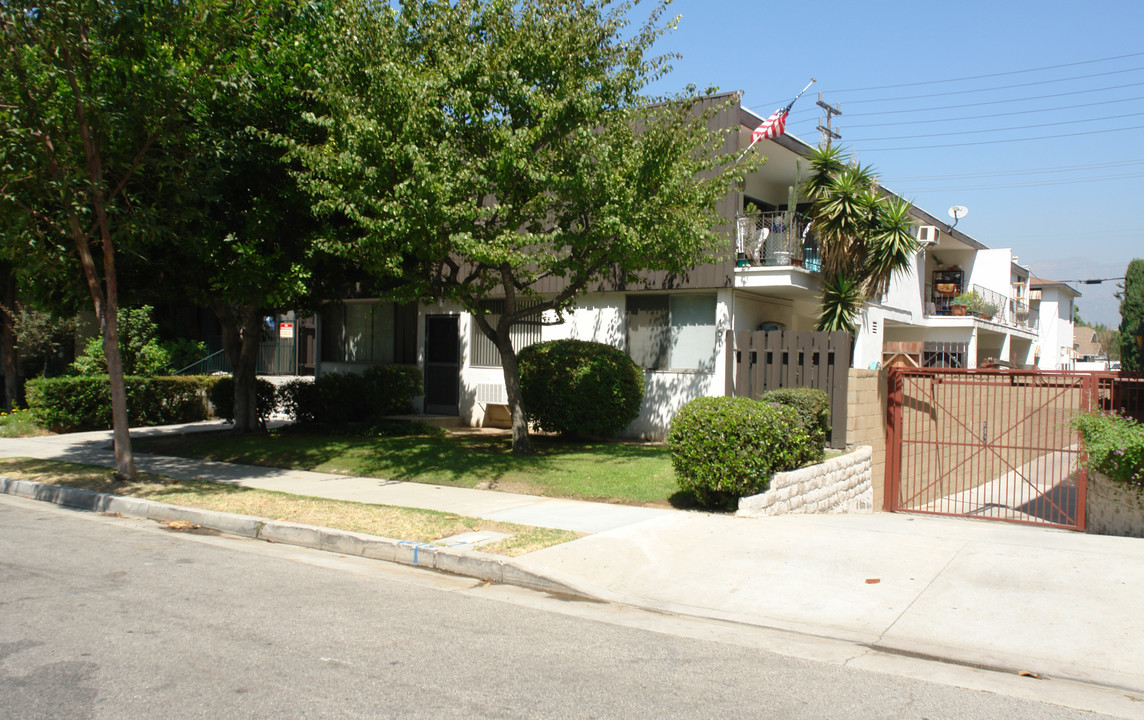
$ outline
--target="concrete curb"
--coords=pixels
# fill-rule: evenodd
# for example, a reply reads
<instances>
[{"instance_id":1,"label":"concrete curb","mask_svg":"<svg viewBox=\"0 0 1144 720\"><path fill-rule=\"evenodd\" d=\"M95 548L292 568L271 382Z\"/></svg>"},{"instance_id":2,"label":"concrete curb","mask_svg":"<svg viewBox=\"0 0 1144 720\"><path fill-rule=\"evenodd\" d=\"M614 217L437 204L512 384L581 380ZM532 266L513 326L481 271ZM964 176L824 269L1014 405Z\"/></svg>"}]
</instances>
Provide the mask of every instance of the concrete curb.
<instances>
[{"instance_id":1,"label":"concrete curb","mask_svg":"<svg viewBox=\"0 0 1144 720\"><path fill-rule=\"evenodd\" d=\"M419 567L482 580L509 584L550 593L591 598L581 591L520 568L509 558L488 555L471 550L420 543L302 524L179 506L81 489L10 478L0 477L0 493L7 494L76 509L164 522L184 520L205 528L232 535Z\"/></svg>"}]
</instances>

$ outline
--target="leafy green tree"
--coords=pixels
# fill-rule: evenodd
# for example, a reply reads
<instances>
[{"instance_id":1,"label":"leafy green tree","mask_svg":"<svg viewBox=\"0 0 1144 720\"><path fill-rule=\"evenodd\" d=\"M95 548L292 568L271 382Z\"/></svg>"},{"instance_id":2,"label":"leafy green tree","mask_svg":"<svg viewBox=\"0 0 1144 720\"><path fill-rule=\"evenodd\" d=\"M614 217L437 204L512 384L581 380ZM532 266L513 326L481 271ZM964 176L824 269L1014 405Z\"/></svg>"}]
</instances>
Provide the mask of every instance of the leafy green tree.
<instances>
[{"instance_id":1,"label":"leafy green tree","mask_svg":"<svg viewBox=\"0 0 1144 720\"><path fill-rule=\"evenodd\" d=\"M662 21L667 1L657 2L646 23L631 33L628 17L636 3L605 0L524 0L520 2L408 0L397 10L368 3L341 23L318 94L329 110L314 121L330 133L322 146L293 145L295 155L306 163L306 182L325 214L350 221L360 237L342 247L377 279L400 282L400 299L444 299L459 302L500 352L512 420L514 453L530 452L517 358L509 336L514 324L566 310L595 280L634 280L642 270L684 271L713 256L727 241L714 229L724 223L715 205L754 160L734 164L737 124L728 134L709 130L709 120L723 107L691 88L671 98L647 98L643 88L668 72L667 58L650 56L652 46L674 23ZM503 310L493 319L481 301L503 296Z\"/></svg>"},{"instance_id":2,"label":"leafy green tree","mask_svg":"<svg viewBox=\"0 0 1144 720\"><path fill-rule=\"evenodd\" d=\"M1136 372L1144 371L1144 351L1141 347L1139 337L1144 335L1144 259L1133 259L1127 267L1122 290L1119 294L1121 301L1120 306L1121 322L1119 331L1120 341L1120 361L1122 370Z\"/></svg>"},{"instance_id":3,"label":"leafy green tree","mask_svg":"<svg viewBox=\"0 0 1144 720\"><path fill-rule=\"evenodd\" d=\"M185 110L214 91L213 71L229 62L227 51L243 38L242 28L254 18L245 5L215 0L139 0L130 4L106 0L19 0L0 4L0 34L4 65L0 69L0 202L21 209L27 226L24 238L30 253L72 247L98 319L110 377L117 475L130 480L135 477L117 325L120 292L116 262L121 253L167 235L171 217L157 208L170 209L173 194L185 197L184 209L193 208L193 188L183 182L188 163L210 160L181 152Z\"/></svg>"},{"instance_id":4,"label":"leafy green tree","mask_svg":"<svg viewBox=\"0 0 1144 720\"><path fill-rule=\"evenodd\" d=\"M36 360L41 362L41 375L47 377L52 357L59 353L66 343L70 343L74 338L77 324L74 317L64 318L26 303L17 303L13 305L4 305L2 309L12 326L13 342L23 360L27 361Z\"/></svg>"},{"instance_id":5,"label":"leafy green tree","mask_svg":"<svg viewBox=\"0 0 1144 720\"><path fill-rule=\"evenodd\" d=\"M819 330L843 330L853 333L857 327L859 313L866 299L878 297L886 292L894 275L909 268L919 247L913 235L909 202L887 195L882 191L871 168L847 162L844 149L838 145L815 149L810 158L812 173L808 185L813 226L820 243L824 277L823 307L817 325Z\"/></svg>"},{"instance_id":6,"label":"leafy green tree","mask_svg":"<svg viewBox=\"0 0 1144 720\"><path fill-rule=\"evenodd\" d=\"M317 110L313 92L316 80L311 63L324 52L325 37L337 19L331 13L336 3L319 4L293 0L268 4L252 32L253 40L243 56L223 71L219 89L210 98L190 109L187 132L204 150L216 154L215 161L193 178L202 199L202 213L182 230L180 242L153 255L142 271L156 275L159 287L211 310L221 323L223 346L234 375L234 427L239 433L262 429L255 376L263 332L263 315L278 309L311 310L318 301L337 295L349 274L344 262L321 247L319 239L337 234L337 224L320 225L312 212L309 197L300 189L292 167L282 159L286 150L272 138L285 135L320 143L325 131L303 120L303 114Z\"/></svg>"},{"instance_id":7,"label":"leafy green tree","mask_svg":"<svg viewBox=\"0 0 1144 720\"><path fill-rule=\"evenodd\" d=\"M118 322L120 351L125 375L150 376L168 373L174 370L170 353L158 336L158 327L152 318L153 307L145 305L137 308L120 308ZM90 338L81 353L72 364L71 370L80 375L101 375L107 373L107 365L102 343L98 338Z\"/></svg>"}]
</instances>

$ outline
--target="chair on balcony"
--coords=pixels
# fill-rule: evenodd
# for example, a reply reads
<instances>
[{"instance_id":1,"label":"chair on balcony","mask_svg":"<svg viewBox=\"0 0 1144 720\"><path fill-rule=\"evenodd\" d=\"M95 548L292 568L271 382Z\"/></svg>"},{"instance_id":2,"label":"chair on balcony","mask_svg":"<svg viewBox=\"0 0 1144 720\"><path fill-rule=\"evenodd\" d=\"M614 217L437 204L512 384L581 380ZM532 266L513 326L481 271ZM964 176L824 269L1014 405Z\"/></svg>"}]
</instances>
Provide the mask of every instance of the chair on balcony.
<instances>
[{"instance_id":1,"label":"chair on balcony","mask_svg":"<svg viewBox=\"0 0 1144 720\"><path fill-rule=\"evenodd\" d=\"M755 264L760 265L765 264L765 253L766 241L772 231L768 228L763 226L759 231L750 251L748 256Z\"/></svg>"}]
</instances>

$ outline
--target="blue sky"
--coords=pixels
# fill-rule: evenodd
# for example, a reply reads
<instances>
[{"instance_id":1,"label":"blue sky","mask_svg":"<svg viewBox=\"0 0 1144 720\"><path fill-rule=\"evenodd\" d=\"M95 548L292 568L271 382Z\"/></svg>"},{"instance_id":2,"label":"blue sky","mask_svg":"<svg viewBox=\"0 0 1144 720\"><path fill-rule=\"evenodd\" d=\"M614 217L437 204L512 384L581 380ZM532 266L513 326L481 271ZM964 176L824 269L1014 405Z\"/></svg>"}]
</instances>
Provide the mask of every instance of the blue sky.
<instances>
[{"instance_id":1,"label":"blue sky","mask_svg":"<svg viewBox=\"0 0 1144 720\"><path fill-rule=\"evenodd\" d=\"M743 0L675 0L668 13L681 15L677 30L661 39L656 50L680 53L673 72L652 91L675 92L688 83L743 91L743 104L765 117L787 102L813 77L819 82L794 106L787 131L814 144L822 112L815 104L819 91L826 102L840 105L842 115L833 119L845 145L878 171L881 182L942 219L950 205L965 205L971 211L957 226L991 248L1010 247L1037 276L1060 280L1122 277L1129 261L1144 254L1144 1L1095 1L1078 5L1023 2L870 2L767 3ZM1114 282L1080 286L1079 310L1086 321L1120 324ZM633 20L649 9L640 5Z\"/></svg>"}]
</instances>

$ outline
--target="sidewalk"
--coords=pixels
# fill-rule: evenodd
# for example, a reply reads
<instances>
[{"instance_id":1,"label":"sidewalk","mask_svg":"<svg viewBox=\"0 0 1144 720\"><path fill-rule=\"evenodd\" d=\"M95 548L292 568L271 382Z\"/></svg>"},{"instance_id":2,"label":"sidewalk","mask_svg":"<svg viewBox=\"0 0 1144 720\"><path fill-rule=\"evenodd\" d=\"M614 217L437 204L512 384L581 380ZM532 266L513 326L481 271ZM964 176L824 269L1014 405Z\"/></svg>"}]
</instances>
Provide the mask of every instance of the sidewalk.
<instances>
[{"instance_id":1,"label":"sidewalk","mask_svg":"<svg viewBox=\"0 0 1144 720\"><path fill-rule=\"evenodd\" d=\"M1020 670L1144 693L1144 617L1140 603L1144 580L1144 540L1096 536L993 522L895 514L772 517L760 519L560 500L474 490L138 455L139 468L185 478L198 478L316 496L450 511L478 517L594 533L584 538L506 561L525 573L540 576L594 598L646 608L781 629L864 644L881 649L1015 671ZM24 456L113 465L106 432L0 441L0 456ZM179 428L156 428L133 431L136 437L172 431ZM208 422L187 429L213 429Z\"/></svg>"}]
</instances>

